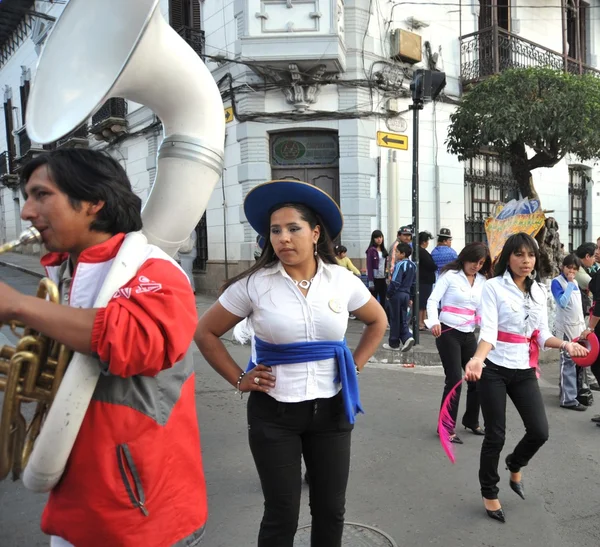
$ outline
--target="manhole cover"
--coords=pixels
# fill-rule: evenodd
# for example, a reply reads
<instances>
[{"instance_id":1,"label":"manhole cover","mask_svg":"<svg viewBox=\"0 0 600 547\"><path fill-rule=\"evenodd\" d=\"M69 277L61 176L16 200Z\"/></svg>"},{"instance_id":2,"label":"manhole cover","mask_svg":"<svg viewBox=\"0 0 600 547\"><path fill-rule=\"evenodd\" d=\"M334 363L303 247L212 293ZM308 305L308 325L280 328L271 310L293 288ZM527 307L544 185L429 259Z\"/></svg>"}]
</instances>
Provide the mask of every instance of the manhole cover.
<instances>
[{"instance_id":1,"label":"manhole cover","mask_svg":"<svg viewBox=\"0 0 600 547\"><path fill-rule=\"evenodd\" d=\"M373 527L363 524L346 522L344 526L344 530L342 542L343 547L398 547L395 541L387 534ZM310 543L311 525L306 525L299 528L298 529L295 539L294 547L310 547Z\"/></svg>"}]
</instances>

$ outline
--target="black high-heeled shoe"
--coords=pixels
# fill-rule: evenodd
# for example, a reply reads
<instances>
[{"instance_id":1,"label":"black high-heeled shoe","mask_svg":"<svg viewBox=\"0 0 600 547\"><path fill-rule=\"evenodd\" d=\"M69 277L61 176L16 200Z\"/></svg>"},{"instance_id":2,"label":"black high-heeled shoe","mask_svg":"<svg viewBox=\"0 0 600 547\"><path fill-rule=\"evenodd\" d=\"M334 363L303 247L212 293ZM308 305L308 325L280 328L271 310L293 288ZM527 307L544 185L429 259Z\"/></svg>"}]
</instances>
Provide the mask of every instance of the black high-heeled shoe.
<instances>
[{"instance_id":1,"label":"black high-heeled shoe","mask_svg":"<svg viewBox=\"0 0 600 547\"><path fill-rule=\"evenodd\" d=\"M522 480L517 482L509 478L509 485L512 490L524 500L525 500L524 491L524 484ZM505 460L506 465L506 469L512 472L510 468L510 460L508 455Z\"/></svg>"},{"instance_id":2,"label":"black high-heeled shoe","mask_svg":"<svg viewBox=\"0 0 600 547\"><path fill-rule=\"evenodd\" d=\"M463 424L465 430L471 430L471 431L474 435L483 436L485 435L485 429L480 426L473 427L469 426Z\"/></svg>"},{"instance_id":3,"label":"black high-heeled shoe","mask_svg":"<svg viewBox=\"0 0 600 547\"><path fill-rule=\"evenodd\" d=\"M486 509L486 512L488 516L489 517L500 522L505 523L506 521L504 512L502 508L499 509L494 511Z\"/></svg>"},{"instance_id":4,"label":"black high-heeled shoe","mask_svg":"<svg viewBox=\"0 0 600 547\"><path fill-rule=\"evenodd\" d=\"M490 510L485 507L485 502L486 498L482 498L484 499L484 507L489 518L496 520L503 523L506 521L504 512L501 506L499 509L494 510ZM492 500L487 500L490 501L494 501Z\"/></svg>"}]
</instances>

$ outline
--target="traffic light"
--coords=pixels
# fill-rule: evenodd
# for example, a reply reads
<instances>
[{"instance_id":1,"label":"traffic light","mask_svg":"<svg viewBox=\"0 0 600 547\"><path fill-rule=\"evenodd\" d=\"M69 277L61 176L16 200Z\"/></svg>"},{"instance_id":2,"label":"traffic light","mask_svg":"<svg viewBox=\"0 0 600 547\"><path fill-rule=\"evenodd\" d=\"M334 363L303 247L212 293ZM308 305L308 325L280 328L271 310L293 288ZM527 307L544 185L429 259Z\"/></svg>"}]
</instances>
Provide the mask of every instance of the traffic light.
<instances>
[{"instance_id":1,"label":"traffic light","mask_svg":"<svg viewBox=\"0 0 600 547\"><path fill-rule=\"evenodd\" d=\"M413 102L427 102L435 100L446 85L446 77L444 72L433 71L429 70L419 69L413 73L413 81L410 85Z\"/></svg>"}]
</instances>

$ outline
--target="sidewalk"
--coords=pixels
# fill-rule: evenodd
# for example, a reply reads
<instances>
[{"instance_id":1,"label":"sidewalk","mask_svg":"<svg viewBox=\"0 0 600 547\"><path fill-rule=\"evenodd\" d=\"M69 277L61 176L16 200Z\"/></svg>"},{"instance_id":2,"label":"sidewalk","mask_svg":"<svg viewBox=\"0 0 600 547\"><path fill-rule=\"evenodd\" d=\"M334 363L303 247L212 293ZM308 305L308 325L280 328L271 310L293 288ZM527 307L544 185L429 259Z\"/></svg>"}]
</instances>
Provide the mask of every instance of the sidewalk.
<instances>
[{"instance_id":1,"label":"sidewalk","mask_svg":"<svg viewBox=\"0 0 600 547\"><path fill-rule=\"evenodd\" d=\"M420 333L420 343L409 351L405 353L386 350L380 346L370 361L389 364L422 366L440 366L441 364L434 337L427 331ZM8 252L0 256L0 265L10 267L41 278L45 275L44 269L40 266L38 256L26 255L18 253ZM363 331L363 324L357 320L349 320L346 337L349 346L354 349L358 344ZM196 299L198 314L202 315L217 299L211 295L197 294ZM540 352L540 363L557 362L558 354L554 351ZM224 336L231 341L231 332ZM382 342L387 342L388 330Z\"/></svg>"}]
</instances>

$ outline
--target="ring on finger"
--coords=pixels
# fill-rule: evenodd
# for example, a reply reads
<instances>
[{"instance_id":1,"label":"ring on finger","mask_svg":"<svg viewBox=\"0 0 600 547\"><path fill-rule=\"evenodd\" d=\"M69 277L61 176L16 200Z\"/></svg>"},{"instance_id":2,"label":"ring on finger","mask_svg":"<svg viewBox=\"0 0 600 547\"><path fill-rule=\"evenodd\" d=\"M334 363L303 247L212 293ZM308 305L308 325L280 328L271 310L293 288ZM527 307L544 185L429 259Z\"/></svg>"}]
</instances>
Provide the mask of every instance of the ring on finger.
<instances>
[{"instance_id":1,"label":"ring on finger","mask_svg":"<svg viewBox=\"0 0 600 547\"><path fill-rule=\"evenodd\" d=\"M254 379L254 383L257 385L260 385L260 379L257 375Z\"/></svg>"}]
</instances>

